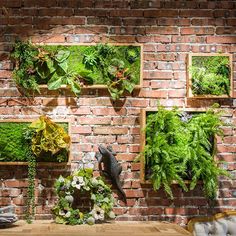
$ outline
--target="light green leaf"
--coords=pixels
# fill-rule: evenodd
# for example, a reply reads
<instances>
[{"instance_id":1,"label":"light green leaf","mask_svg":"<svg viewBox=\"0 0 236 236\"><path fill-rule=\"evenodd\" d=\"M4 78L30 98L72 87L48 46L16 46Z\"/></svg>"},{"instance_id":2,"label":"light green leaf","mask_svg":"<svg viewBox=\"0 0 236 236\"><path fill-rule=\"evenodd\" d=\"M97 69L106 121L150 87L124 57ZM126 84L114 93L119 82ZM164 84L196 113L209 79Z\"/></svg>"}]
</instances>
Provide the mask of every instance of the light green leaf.
<instances>
[{"instance_id":1,"label":"light green leaf","mask_svg":"<svg viewBox=\"0 0 236 236\"><path fill-rule=\"evenodd\" d=\"M63 77L59 77L55 76L56 77L53 77L49 80L47 85L49 90L55 90L60 88L63 83Z\"/></svg>"}]
</instances>

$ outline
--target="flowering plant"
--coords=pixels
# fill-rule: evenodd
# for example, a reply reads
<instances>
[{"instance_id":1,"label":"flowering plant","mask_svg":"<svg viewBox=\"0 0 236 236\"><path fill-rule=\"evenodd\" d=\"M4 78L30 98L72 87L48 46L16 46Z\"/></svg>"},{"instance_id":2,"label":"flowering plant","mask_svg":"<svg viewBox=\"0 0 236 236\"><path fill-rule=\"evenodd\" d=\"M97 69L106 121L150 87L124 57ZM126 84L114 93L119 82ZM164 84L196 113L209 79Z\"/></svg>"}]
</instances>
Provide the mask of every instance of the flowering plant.
<instances>
[{"instance_id":1,"label":"flowering plant","mask_svg":"<svg viewBox=\"0 0 236 236\"><path fill-rule=\"evenodd\" d=\"M109 186L105 184L101 177L94 178L92 175L93 169L82 169L65 178L61 176L56 180L55 185L57 196L59 197L58 201L54 207L53 212L56 218L55 219L56 223L75 225L78 224L88 224L90 225L103 221L108 218L115 218L115 215L112 210L114 202L111 190ZM89 206L88 212L82 212L75 203L76 194L80 195L88 193L92 202L91 206Z\"/></svg>"}]
</instances>

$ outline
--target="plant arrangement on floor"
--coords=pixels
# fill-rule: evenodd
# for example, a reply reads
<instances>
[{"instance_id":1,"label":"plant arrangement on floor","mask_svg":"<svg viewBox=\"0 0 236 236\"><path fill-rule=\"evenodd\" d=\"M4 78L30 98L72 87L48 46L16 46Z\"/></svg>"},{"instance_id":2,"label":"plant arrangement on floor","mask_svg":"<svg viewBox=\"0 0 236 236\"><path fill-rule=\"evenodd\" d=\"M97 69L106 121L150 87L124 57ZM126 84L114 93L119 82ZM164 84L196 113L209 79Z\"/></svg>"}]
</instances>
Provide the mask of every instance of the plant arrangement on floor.
<instances>
[{"instance_id":1,"label":"plant arrangement on floor","mask_svg":"<svg viewBox=\"0 0 236 236\"><path fill-rule=\"evenodd\" d=\"M230 96L231 70L229 56L192 56L192 65L190 66L191 84L191 88L193 95L197 96L200 95L214 95L218 96L225 95Z\"/></svg>"},{"instance_id":2,"label":"plant arrangement on floor","mask_svg":"<svg viewBox=\"0 0 236 236\"><path fill-rule=\"evenodd\" d=\"M110 187L106 185L101 177L93 178L93 169L82 169L75 172L69 176L65 178L60 176L55 183L55 187L58 198L59 198L57 204L53 207L53 212L56 218L55 219L56 223L65 224L75 225L80 224L87 224L92 225L98 222L102 222L106 219L110 218L112 219L116 217L112 210L114 201ZM76 203L76 197L81 197L79 203L81 203L84 195L84 198L89 197L92 203L90 205L89 203L85 204L86 211L84 212L80 209Z\"/></svg>"},{"instance_id":3,"label":"plant arrangement on floor","mask_svg":"<svg viewBox=\"0 0 236 236\"><path fill-rule=\"evenodd\" d=\"M168 110L161 106L158 106L158 111L154 113L152 112L147 115L146 130L146 144L144 152L146 168L150 173L146 173L151 180L154 190L158 190L162 186L171 199L174 197L171 189L171 185L176 182L182 187L184 191L193 190L200 179L203 183L203 186L205 194L208 198L213 199L216 197L216 192L218 188L218 177L222 175L225 176L229 176L228 172L220 168L214 158L216 152L216 148L214 142L215 135L224 136L221 127L225 124L221 119L222 112L214 107L203 113L192 114L182 113L176 109ZM186 185L185 180L190 180L189 190Z\"/></svg>"},{"instance_id":4,"label":"plant arrangement on floor","mask_svg":"<svg viewBox=\"0 0 236 236\"><path fill-rule=\"evenodd\" d=\"M15 62L15 67L13 77L17 85L22 91L24 94L28 95L33 92L40 92L39 85L42 84L47 84L49 90L58 90L62 85L66 85L77 97L80 93L82 85L107 85L110 93L113 99L119 99L127 90L130 94L138 83L139 85L140 75L140 47L136 46L117 46L104 44L85 46L69 46L57 45L59 46L46 45L42 46L38 45L34 45L29 42L22 42L20 41L15 44L11 57Z\"/></svg>"}]
</instances>

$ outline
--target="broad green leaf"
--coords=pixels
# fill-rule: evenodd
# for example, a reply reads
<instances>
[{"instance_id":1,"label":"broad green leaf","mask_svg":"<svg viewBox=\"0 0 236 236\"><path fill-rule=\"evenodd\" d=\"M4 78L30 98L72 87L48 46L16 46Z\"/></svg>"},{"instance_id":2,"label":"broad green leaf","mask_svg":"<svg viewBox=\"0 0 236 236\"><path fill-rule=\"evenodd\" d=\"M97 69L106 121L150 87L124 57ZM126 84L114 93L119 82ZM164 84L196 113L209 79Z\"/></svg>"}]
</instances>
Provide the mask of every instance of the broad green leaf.
<instances>
[{"instance_id":1,"label":"broad green leaf","mask_svg":"<svg viewBox=\"0 0 236 236\"><path fill-rule=\"evenodd\" d=\"M70 87L72 92L77 96L80 94L81 90L80 84L74 80L70 79L67 81L69 86Z\"/></svg>"},{"instance_id":2,"label":"broad green leaf","mask_svg":"<svg viewBox=\"0 0 236 236\"><path fill-rule=\"evenodd\" d=\"M48 82L47 85L49 90L56 90L56 89L60 88L63 83L63 77L59 77L55 76L56 77L52 77Z\"/></svg>"},{"instance_id":3,"label":"broad green leaf","mask_svg":"<svg viewBox=\"0 0 236 236\"><path fill-rule=\"evenodd\" d=\"M123 80L123 84L126 90L130 92L128 93L132 93L133 90L135 86L136 85L127 80Z\"/></svg>"},{"instance_id":4,"label":"broad green leaf","mask_svg":"<svg viewBox=\"0 0 236 236\"><path fill-rule=\"evenodd\" d=\"M55 60L59 62L60 63L66 60L70 55L70 51L67 51L62 50L58 51L58 52L55 56Z\"/></svg>"}]
</instances>

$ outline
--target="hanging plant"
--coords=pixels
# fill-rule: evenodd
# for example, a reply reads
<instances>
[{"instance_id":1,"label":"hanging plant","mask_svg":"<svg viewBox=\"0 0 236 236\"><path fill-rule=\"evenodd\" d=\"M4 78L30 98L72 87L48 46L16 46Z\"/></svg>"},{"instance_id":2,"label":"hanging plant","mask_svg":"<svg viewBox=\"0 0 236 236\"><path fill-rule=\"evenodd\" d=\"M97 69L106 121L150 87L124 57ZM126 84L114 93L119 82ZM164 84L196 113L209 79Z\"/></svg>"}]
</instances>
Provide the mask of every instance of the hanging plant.
<instances>
[{"instance_id":1,"label":"hanging plant","mask_svg":"<svg viewBox=\"0 0 236 236\"><path fill-rule=\"evenodd\" d=\"M150 169L148 174L155 190L157 190L162 186L171 199L174 197L171 188L172 183L175 181L181 186L184 191L193 190L200 179L203 183L204 191L206 196L212 199L216 197L216 192L218 188L218 177L222 175L225 176L229 176L228 172L220 168L214 157L216 152L214 142L214 137L217 135L223 136L223 132L221 128L224 124L220 119L222 114L219 110L211 108L206 113L192 114L180 113L177 109L169 110L163 109L165 108L159 105L157 113L151 113L147 116L146 131L146 144L144 153L146 162L146 169ZM185 179L190 180L189 190L185 183Z\"/></svg>"},{"instance_id":2,"label":"hanging plant","mask_svg":"<svg viewBox=\"0 0 236 236\"><path fill-rule=\"evenodd\" d=\"M111 218L116 218L112 210L114 201L110 187L104 183L101 177L95 178L92 175L93 169L82 169L65 178L60 176L55 183L55 187L57 195L59 199L53 209L53 212L56 218L55 219L56 223L65 224L75 225L80 224L87 224L91 225L98 222L102 222L106 219ZM85 193L87 197L89 197L92 203L91 205L87 204L88 208L86 212L79 209L76 203L76 197L84 196ZM78 202L81 203L82 199Z\"/></svg>"}]
</instances>

